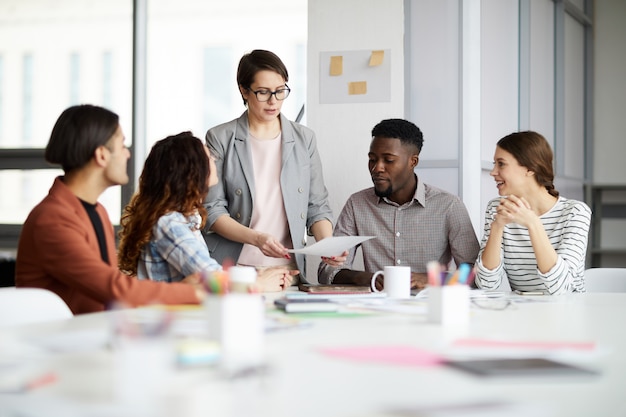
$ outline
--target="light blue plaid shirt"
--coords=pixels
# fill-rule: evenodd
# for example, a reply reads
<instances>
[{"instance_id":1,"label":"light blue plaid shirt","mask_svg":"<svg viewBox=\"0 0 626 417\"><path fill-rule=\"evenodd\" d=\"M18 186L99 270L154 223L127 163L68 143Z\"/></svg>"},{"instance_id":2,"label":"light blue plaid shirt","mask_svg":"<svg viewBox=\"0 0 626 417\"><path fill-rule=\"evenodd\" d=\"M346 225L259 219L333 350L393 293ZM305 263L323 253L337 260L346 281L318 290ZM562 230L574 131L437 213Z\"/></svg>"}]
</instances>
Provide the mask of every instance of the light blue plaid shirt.
<instances>
[{"instance_id":1,"label":"light blue plaid shirt","mask_svg":"<svg viewBox=\"0 0 626 417\"><path fill-rule=\"evenodd\" d=\"M220 264L210 256L208 249L200 230L201 218L198 213L187 217L179 212L172 212L160 217L157 223L153 228L153 236L149 243L145 245L138 260L137 275L138 279L149 279L155 281L177 282L196 272L217 270L221 269Z\"/></svg>"}]
</instances>

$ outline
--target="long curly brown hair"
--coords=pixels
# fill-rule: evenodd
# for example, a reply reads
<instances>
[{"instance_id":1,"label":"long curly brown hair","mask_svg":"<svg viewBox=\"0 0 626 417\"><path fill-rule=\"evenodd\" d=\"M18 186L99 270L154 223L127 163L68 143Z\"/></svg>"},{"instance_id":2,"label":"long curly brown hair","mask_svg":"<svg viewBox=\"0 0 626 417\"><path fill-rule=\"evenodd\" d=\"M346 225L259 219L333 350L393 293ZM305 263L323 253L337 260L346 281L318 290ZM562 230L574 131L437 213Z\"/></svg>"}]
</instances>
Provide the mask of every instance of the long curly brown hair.
<instances>
[{"instance_id":1,"label":"long curly brown hair","mask_svg":"<svg viewBox=\"0 0 626 417\"><path fill-rule=\"evenodd\" d=\"M176 211L186 215L192 215L197 211L202 219L202 228L205 224L207 212L202 203L208 192L208 181L210 170L210 161L202 141L190 132L183 132L177 135L170 136L155 143L146 160L139 181L139 189L125 208L120 221L121 227L119 234L120 240L118 252L118 263L121 270L131 275L136 275L139 256L144 247L152 237L152 229L160 217L168 213Z\"/></svg>"}]
</instances>

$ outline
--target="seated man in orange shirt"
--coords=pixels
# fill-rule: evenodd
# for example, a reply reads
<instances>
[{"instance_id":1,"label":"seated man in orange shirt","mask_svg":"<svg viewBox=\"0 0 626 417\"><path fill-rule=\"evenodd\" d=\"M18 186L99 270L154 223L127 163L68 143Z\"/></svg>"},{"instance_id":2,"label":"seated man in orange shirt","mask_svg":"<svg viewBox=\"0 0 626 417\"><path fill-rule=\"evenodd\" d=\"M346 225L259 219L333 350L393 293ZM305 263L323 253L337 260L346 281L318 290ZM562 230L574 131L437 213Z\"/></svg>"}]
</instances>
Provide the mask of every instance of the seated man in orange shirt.
<instances>
[{"instance_id":1,"label":"seated man in orange shirt","mask_svg":"<svg viewBox=\"0 0 626 417\"><path fill-rule=\"evenodd\" d=\"M90 105L80 105L67 108L57 119L44 155L48 162L62 165L65 174L56 179L48 195L32 210L23 226L18 247L16 265L16 286L44 288L55 292L66 302L74 314L87 313L103 310L116 301L133 307L153 303L176 304L198 304L204 296L198 274L188 276L180 283L168 283L139 280L119 272L113 227L105 209L97 200L107 188L128 183L127 164L131 154L124 144L124 138L118 115L104 108Z\"/></svg>"}]
</instances>

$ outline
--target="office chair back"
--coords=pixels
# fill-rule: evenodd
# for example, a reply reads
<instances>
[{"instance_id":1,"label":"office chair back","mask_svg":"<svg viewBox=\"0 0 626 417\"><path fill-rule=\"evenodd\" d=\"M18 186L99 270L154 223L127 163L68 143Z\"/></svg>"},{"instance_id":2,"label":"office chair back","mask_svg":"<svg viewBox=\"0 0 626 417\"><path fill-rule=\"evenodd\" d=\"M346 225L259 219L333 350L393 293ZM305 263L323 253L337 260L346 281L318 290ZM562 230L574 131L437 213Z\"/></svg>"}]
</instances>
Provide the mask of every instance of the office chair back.
<instances>
[{"instance_id":1,"label":"office chair back","mask_svg":"<svg viewBox=\"0 0 626 417\"><path fill-rule=\"evenodd\" d=\"M65 302L56 294L48 290L36 288L23 288L7 287L5 288L0 288L0 327L66 319L73 317L73 314Z\"/></svg>"},{"instance_id":2,"label":"office chair back","mask_svg":"<svg viewBox=\"0 0 626 417\"><path fill-rule=\"evenodd\" d=\"M626 268L590 268L585 271L585 285L587 292L626 292Z\"/></svg>"}]
</instances>

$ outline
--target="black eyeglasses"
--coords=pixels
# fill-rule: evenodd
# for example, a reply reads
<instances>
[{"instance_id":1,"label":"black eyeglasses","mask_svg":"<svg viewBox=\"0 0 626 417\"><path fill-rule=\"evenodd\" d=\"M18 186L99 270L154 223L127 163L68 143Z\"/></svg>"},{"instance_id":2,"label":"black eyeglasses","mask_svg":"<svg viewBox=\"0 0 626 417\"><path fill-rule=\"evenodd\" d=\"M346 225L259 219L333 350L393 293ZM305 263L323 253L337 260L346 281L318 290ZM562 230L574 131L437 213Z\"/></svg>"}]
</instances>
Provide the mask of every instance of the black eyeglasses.
<instances>
[{"instance_id":1,"label":"black eyeglasses","mask_svg":"<svg viewBox=\"0 0 626 417\"><path fill-rule=\"evenodd\" d=\"M277 89L276 91L272 91L265 89L254 91L249 88L247 89L256 95L256 97L259 102L268 102L273 94L277 100L281 101L286 99L289 95L291 90L285 83L285 87Z\"/></svg>"}]
</instances>

